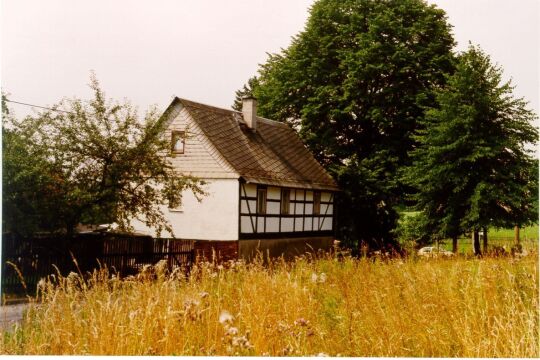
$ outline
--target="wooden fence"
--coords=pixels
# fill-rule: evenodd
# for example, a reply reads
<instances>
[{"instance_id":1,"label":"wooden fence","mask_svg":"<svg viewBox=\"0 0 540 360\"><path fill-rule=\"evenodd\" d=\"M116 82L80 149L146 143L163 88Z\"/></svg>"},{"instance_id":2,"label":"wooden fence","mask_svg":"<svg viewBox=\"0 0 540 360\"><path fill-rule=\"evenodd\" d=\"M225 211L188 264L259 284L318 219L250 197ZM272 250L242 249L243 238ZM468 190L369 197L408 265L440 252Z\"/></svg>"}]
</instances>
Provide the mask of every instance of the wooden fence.
<instances>
[{"instance_id":1,"label":"wooden fence","mask_svg":"<svg viewBox=\"0 0 540 360\"><path fill-rule=\"evenodd\" d=\"M33 293L40 279L56 272L55 265L64 276L72 271L85 273L101 266L105 266L117 272L123 276L136 273L145 265L152 265L162 260L166 260L169 269L176 267L190 268L194 261L194 241L174 239L157 239L147 236L134 236L117 234L95 233L77 235L73 240L57 237L18 238L8 234L4 234L2 240L2 294L17 293ZM21 280L21 274L26 286L25 290Z\"/></svg>"}]
</instances>

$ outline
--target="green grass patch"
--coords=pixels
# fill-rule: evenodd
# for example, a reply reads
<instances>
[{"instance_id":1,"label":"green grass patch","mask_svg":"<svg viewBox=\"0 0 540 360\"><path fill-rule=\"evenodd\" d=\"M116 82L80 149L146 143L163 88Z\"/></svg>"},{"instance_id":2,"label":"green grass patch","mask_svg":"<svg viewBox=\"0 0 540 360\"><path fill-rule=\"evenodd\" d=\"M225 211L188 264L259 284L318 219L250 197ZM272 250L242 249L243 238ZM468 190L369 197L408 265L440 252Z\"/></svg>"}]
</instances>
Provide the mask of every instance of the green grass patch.
<instances>
[{"instance_id":1,"label":"green grass patch","mask_svg":"<svg viewBox=\"0 0 540 360\"><path fill-rule=\"evenodd\" d=\"M535 225L525 227L520 229L520 238L523 239L539 240L539 229L538 224L533 224ZM509 237L514 238L514 229L512 228L510 229L490 229L487 235L494 238L499 237Z\"/></svg>"}]
</instances>

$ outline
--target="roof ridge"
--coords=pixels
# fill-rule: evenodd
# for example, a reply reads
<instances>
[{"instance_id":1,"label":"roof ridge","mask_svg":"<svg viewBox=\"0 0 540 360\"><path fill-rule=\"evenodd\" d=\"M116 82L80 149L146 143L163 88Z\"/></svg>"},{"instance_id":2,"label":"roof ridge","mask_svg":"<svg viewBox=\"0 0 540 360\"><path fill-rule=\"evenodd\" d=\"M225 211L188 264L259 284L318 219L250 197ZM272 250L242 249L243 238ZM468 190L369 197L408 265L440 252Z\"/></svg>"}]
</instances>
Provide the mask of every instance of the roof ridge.
<instances>
[{"instance_id":1,"label":"roof ridge","mask_svg":"<svg viewBox=\"0 0 540 360\"><path fill-rule=\"evenodd\" d=\"M187 102L194 106L202 106L215 109L217 110L230 112L233 113L237 113L241 114L241 112L233 109L228 109L207 104L196 101L190 100L191 99L182 98L175 96L180 102Z\"/></svg>"},{"instance_id":2,"label":"roof ridge","mask_svg":"<svg viewBox=\"0 0 540 360\"><path fill-rule=\"evenodd\" d=\"M263 122L270 123L269 125L280 125L285 126L292 129L287 123L281 121L269 119L261 116L257 115L258 120L263 120Z\"/></svg>"},{"instance_id":3,"label":"roof ridge","mask_svg":"<svg viewBox=\"0 0 540 360\"><path fill-rule=\"evenodd\" d=\"M184 101L189 103L194 106L202 106L222 111L225 111L242 115L242 113L243 112L232 109L228 109L216 106L203 103L184 98L176 97L179 101L183 102ZM289 127L287 123L280 121L271 119L257 115L258 119L271 124L280 125L284 125L288 127Z\"/></svg>"}]
</instances>

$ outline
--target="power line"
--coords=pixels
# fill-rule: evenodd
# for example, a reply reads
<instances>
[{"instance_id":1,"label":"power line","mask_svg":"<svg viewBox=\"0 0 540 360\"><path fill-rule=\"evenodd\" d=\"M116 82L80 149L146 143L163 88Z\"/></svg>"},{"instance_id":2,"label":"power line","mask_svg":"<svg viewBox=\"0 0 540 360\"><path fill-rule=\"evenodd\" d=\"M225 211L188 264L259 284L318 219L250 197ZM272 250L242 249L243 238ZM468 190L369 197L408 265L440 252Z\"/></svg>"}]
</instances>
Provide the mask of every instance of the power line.
<instances>
[{"instance_id":1,"label":"power line","mask_svg":"<svg viewBox=\"0 0 540 360\"><path fill-rule=\"evenodd\" d=\"M26 106L39 108L48 110L52 111L61 112L73 115L77 115L75 113L68 111L57 109L46 107L44 106L27 103L11 100L4 98L5 101L8 102ZM238 141L240 139L236 136L219 135L210 136L213 138L219 138L229 140L234 140ZM209 137L209 136L203 133L196 132L192 131L185 131L187 136L188 135L198 135L200 136Z\"/></svg>"},{"instance_id":2,"label":"power line","mask_svg":"<svg viewBox=\"0 0 540 360\"><path fill-rule=\"evenodd\" d=\"M5 98L4 100L7 102L14 103L27 106L40 108L53 111L62 112L70 114L75 114L73 113L68 111L50 108L38 105L37 105L26 103L10 100Z\"/></svg>"}]
</instances>

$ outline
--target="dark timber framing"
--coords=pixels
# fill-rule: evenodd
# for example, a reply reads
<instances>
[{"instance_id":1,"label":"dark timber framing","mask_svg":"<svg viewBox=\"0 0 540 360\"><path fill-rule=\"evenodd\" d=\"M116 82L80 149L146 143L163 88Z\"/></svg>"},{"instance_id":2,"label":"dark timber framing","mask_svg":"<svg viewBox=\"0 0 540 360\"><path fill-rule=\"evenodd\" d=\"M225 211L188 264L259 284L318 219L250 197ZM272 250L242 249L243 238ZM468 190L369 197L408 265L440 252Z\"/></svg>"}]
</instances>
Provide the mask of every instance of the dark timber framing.
<instances>
[{"instance_id":1,"label":"dark timber framing","mask_svg":"<svg viewBox=\"0 0 540 360\"><path fill-rule=\"evenodd\" d=\"M285 187L251 184L255 186L255 196L248 196L245 182L240 181L239 212L239 239L254 239L296 237L329 236L334 235L335 220L334 192L305 189L298 189ZM319 214L314 214L314 208L315 192L321 193L325 192L329 194L327 201L320 201L320 209ZM259 190L266 189L266 209L265 213L259 213ZM242 232L242 218L248 217L252 232ZM274 188L279 190L279 199L273 198L269 198L268 188ZM288 213L284 213L283 195L288 193L289 197L289 209ZM273 220L277 231L267 232L268 222L271 218L278 219L278 221ZM292 219L292 231L284 231L284 219ZM275 203L278 207L277 213L269 213L268 203ZM331 230L322 230L325 224L330 223ZM311 203L311 213L306 214L306 207ZM307 200L307 195L310 191L312 195L311 200ZM311 228L306 228L307 221L311 221ZM332 214L329 211L332 205ZM300 231L296 231L298 225ZM244 231L246 226L244 222Z\"/></svg>"}]
</instances>

